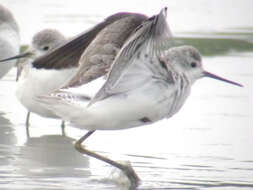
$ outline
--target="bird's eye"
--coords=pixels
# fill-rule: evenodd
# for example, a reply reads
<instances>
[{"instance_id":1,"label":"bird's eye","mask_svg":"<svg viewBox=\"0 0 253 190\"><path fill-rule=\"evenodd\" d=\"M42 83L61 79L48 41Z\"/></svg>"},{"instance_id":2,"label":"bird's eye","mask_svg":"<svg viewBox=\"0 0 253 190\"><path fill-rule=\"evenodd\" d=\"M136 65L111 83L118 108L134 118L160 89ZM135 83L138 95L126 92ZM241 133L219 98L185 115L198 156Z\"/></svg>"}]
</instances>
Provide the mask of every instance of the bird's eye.
<instances>
[{"instance_id":1,"label":"bird's eye","mask_svg":"<svg viewBox=\"0 0 253 190\"><path fill-rule=\"evenodd\" d=\"M196 68L197 67L197 63L195 62L191 62L191 66L192 68Z\"/></svg>"},{"instance_id":2,"label":"bird's eye","mask_svg":"<svg viewBox=\"0 0 253 190\"><path fill-rule=\"evenodd\" d=\"M44 46L42 49L45 51L49 50L49 46Z\"/></svg>"}]
</instances>

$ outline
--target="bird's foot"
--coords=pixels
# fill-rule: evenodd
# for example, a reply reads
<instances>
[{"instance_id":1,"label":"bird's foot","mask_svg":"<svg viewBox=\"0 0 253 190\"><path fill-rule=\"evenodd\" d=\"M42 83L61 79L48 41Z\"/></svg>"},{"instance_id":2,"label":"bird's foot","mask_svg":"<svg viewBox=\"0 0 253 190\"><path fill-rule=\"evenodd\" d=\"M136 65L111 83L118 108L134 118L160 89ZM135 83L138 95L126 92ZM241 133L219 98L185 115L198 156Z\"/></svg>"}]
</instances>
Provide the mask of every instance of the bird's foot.
<instances>
[{"instance_id":1,"label":"bird's foot","mask_svg":"<svg viewBox=\"0 0 253 190\"><path fill-rule=\"evenodd\" d=\"M128 161L119 161L116 163L120 164L120 168L114 168L117 170L112 171L112 173L113 177L117 184L125 186L127 186L129 190L133 190L136 189L140 182L140 179L132 167L130 162Z\"/></svg>"}]
</instances>

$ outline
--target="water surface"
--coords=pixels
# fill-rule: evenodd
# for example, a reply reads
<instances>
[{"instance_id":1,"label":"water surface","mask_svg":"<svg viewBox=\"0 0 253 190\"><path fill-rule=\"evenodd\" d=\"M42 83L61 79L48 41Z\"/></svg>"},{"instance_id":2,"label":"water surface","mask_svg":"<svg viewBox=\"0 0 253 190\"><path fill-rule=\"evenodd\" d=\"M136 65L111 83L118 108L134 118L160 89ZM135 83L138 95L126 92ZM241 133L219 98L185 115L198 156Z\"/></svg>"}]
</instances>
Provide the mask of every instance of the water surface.
<instances>
[{"instance_id":1,"label":"water surface","mask_svg":"<svg viewBox=\"0 0 253 190\"><path fill-rule=\"evenodd\" d=\"M29 43L33 34L40 29L51 27L61 30L65 35L70 36L80 33L110 14L121 10L145 12L149 15L156 13L162 6L167 5L169 12L168 20L179 44L190 44L196 46L204 56L203 61L204 67L209 71L244 84L244 89L210 79L201 79L193 86L191 95L179 113L169 120L164 120L152 125L123 131L107 131L97 132L87 140L87 146L116 160L129 160L142 180L139 189L177 189L248 190L253 189L253 126L252 98L253 86L253 51L252 36L253 30L252 9L252 1L235 1L232 6L230 1L191 1L182 0L173 2L169 1L129 1L125 2L117 1L110 1L105 5L98 6L98 1L92 1L85 5L82 1L34 1L2 0L1 2L12 9L17 17L20 24L23 44ZM26 110L19 104L15 97L15 67L0 83L0 189L12 190L19 189L36 189L40 190L63 189L73 190L78 189L125 189L123 177L111 167L99 161L80 155L73 147L73 142L86 132L68 125L66 129L67 137L61 136L60 121L42 118L31 114L31 123L30 138L26 137L25 124Z\"/></svg>"}]
</instances>

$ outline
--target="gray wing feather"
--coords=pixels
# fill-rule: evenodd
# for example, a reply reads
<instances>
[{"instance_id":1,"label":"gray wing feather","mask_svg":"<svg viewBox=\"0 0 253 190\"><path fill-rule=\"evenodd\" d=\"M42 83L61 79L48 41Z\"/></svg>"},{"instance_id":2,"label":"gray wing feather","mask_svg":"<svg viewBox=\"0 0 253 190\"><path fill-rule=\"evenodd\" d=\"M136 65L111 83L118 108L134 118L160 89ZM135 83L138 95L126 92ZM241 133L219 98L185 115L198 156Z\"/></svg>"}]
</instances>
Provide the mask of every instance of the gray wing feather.
<instances>
[{"instance_id":1,"label":"gray wing feather","mask_svg":"<svg viewBox=\"0 0 253 190\"><path fill-rule=\"evenodd\" d=\"M110 71L108 78L106 82L103 86L98 92L90 104L103 99L116 93L127 91L133 87L134 83L139 85L144 82L144 78L138 77L138 72L142 72L142 68L144 72L149 72L150 68L149 63L144 67L143 61L139 60L140 54L145 56L146 54L153 59L149 60L151 62L155 59L162 54L162 51L171 46L171 40L169 40L172 36L166 21L166 7L157 15L152 17L145 22L137 28L134 34L129 38L120 51L117 56ZM137 76L136 77L141 80L131 81L126 81L126 79L131 80L131 75ZM130 73L129 68L134 64L136 68L133 70L137 73ZM141 69L136 69L137 67L141 67ZM128 73L128 77L124 78Z\"/></svg>"}]
</instances>

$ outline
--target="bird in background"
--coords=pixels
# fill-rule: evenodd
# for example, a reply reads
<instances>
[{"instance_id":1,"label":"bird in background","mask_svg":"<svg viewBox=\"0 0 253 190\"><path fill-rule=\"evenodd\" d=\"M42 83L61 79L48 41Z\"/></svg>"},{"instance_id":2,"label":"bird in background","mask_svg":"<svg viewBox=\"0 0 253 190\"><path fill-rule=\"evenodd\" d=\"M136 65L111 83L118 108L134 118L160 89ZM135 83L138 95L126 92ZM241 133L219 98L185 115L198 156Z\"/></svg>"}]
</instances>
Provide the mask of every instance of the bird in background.
<instances>
[{"instance_id":1,"label":"bird in background","mask_svg":"<svg viewBox=\"0 0 253 190\"><path fill-rule=\"evenodd\" d=\"M0 60L8 58L14 56L18 54L20 49L20 39L19 28L17 23L12 13L5 7L1 5L0 6ZM17 60L11 60L6 64L0 64L0 79L6 75L9 71L15 64Z\"/></svg>"},{"instance_id":2,"label":"bird in background","mask_svg":"<svg viewBox=\"0 0 253 190\"><path fill-rule=\"evenodd\" d=\"M43 117L54 118L58 118L57 116L37 103L35 97L39 95L44 95L51 92L60 87L68 78L71 72L67 73L67 72L58 77L58 73L51 72L50 70L38 72L32 65L32 62L36 59L45 54L49 51L51 51L67 41L63 34L58 31L54 29L44 29L33 36L31 44L23 55L30 55L20 61L17 67L17 81L16 96L19 101L28 111L26 118L27 135L29 131L30 122L29 124L30 116L31 112L39 115ZM61 125L62 129L62 134L64 134L64 122L63 120Z\"/></svg>"}]
</instances>

